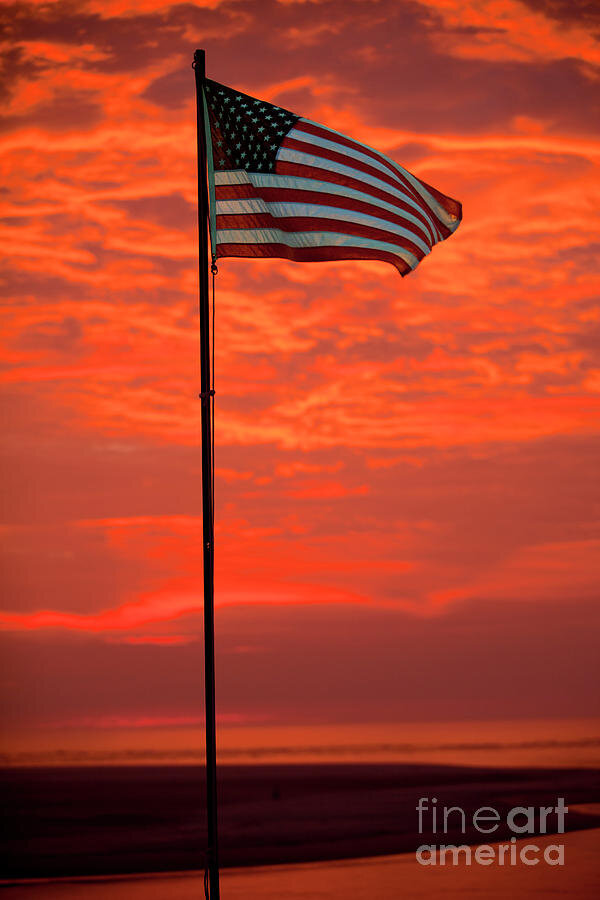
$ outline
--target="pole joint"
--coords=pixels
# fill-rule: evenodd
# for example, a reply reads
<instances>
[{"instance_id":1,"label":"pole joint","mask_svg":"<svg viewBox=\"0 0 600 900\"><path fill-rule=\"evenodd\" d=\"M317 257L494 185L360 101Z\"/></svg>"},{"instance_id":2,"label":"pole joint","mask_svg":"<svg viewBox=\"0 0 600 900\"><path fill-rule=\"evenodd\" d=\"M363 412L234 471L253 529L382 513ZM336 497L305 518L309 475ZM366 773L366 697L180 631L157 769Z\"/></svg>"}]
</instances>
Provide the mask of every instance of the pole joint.
<instances>
[{"instance_id":1,"label":"pole joint","mask_svg":"<svg viewBox=\"0 0 600 900\"><path fill-rule=\"evenodd\" d=\"M216 393L214 389L209 389L211 390L201 391L198 396L203 404L207 403L210 398L214 397Z\"/></svg>"}]
</instances>

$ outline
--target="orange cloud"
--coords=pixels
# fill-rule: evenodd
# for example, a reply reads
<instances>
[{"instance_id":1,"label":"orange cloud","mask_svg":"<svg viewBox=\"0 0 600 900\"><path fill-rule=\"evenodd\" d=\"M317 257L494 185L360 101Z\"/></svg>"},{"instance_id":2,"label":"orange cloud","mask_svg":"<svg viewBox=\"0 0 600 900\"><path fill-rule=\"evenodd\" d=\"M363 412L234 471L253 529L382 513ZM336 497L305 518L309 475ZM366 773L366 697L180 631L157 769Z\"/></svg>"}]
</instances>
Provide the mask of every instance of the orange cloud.
<instances>
[{"instance_id":1,"label":"orange cloud","mask_svg":"<svg viewBox=\"0 0 600 900\"><path fill-rule=\"evenodd\" d=\"M166 13L173 7L179 5L177 0L84 0L84 5L86 9L105 18L113 17L130 16L152 13ZM215 9L226 2L226 0L194 0L194 5L201 9Z\"/></svg>"},{"instance_id":2,"label":"orange cloud","mask_svg":"<svg viewBox=\"0 0 600 900\"><path fill-rule=\"evenodd\" d=\"M298 498L332 499L336 498L356 496L363 496L369 493L369 485L366 484L353 486L349 486L336 481L316 480L307 480L292 489L285 492L287 496Z\"/></svg>"},{"instance_id":3,"label":"orange cloud","mask_svg":"<svg viewBox=\"0 0 600 900\"><path fill-rule=\"evenodd\" d=\"M191 635L138 635L122 637L112 637L107 640L112 643L117 643L135 645L180 646L195 642L199 639Z\"/></svg>"},{"instance_id":4,"label":"orange cloud","mask_svg":"<svg viewBox=\"0 0 600 900\"><path fill-rule=\"evenodd\" d=\"M79 614L47 609L28 613L0 612L0 631L17 631L62 630L108 636L112 641L114 633L143 629L150 625L165 624L190 616L197 616L202 610L200 579L195 582L188 581L165 586L158 591L97 613ZM348 603L365 602L365 598L357 593L315 584L293 584L284 582L280 584L264 584L259 587L240 584L219 591L218 605L223 606L235 604L290 604ZM165 635L148 635L142 634L126 638L125 643L177 645L191 642L196 637Z\"/></svg>"},{"instance_id":5,"label":"orange cloud","mask_svg":"<svg viewBox=\"0 0 600 900\"><path fill-rule=\"evenodd\" d=\"M600 540L590 540L555 542L521 548L511 556L473 580L452 587L435 590L429 594L429 600L434 607L442 607L455 602L484 597L489 600L501 601L509 597L521 596L523 602L541 602L555 601L566 594L581 599L595 596L600 570Z\"/></svg>"},{"instance_id":6,"label":"orange cloud","mask_svg":"<svg viewBox=\"0 0 600 900\"><path fill-rule=\"evenodd\" d=\"M441 17L444 29L435 39L438 50L465 58L489 61L510 59L522 62L538 60L545 61L576 58L593 66L600 65L600 44L593 34L584 26L576 22L567 22L554 19L518 0L419 0L419 3Z\"/></svg>"},{"instance_id":7,"label":"orange cloud","mask_svg":"<svg viewBox=\"0 0 600 900\"><path fill-rule=\"evenodd\" d=\"M565 614L592 591L597 552L593 511L600 383L597 247L599 142L592 127L593 72L599 47L589 22L563 7L504 0L345 4L273 2L267 30L250 2L173 4L156 0L21 4L13 17L0 171L3 186L3 288L2 371L7 479L3 546L7 604L1 623L7 647L84 647L124 659L163 653L183 658L202 628L195 125L192 49L205 45L214 77L285 105L382 150L465 204L462 228L407 279L378 263L296 265L282 261L221 260L216 283L216 451L217 605L247 612L246 624L265 621L256 610L321 614L331 604L351 606L346 621L399 609L424 627L443 613L451 626L470 602L485 624L506 598L558 604ZM256 645L241 627L226 646L236 660ZM496 672L499 640L488 644L490 672Z\"/></svg>"}]
</instances>

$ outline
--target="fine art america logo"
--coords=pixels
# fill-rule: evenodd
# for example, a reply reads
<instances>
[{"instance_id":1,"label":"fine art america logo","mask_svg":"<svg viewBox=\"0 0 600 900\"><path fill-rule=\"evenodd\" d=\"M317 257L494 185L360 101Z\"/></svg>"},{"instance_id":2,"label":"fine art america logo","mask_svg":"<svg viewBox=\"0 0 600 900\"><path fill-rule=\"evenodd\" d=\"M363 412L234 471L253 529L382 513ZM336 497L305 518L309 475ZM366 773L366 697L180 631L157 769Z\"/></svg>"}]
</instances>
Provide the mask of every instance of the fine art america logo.
<instances>
[{"instance_id":1,"label":"fine art america logo","mask_svg":"<svg viewBox=\"0 0 600 900\"><path fill-rule=\"evenodd\" d=\"M534 866L542 862L553 866L564 865L564 844L550 844L542 847L534 843L517 844L517 836L522 838L526 835L553 833L563 834L565 830L565 815L568 811L563 798L558 798L556 807L530 807L515 806L502 816L495 808L488 806L477 809L472 815L459 806L437 807L437 798L420 798L417 810L419 822L419 834L423 835L424 829L434 835L447 834L449 829L460 828L461 834L466 835L468 824L481 834L492 835L504 822L513 835L508 842L494 845L482 844L475 846L448 844L423 844L416 850L416 858L420 865L471 865L475 863L486 866L491 864L515 866L520 863L529 866Z\"/></svg>"}]
</instances>

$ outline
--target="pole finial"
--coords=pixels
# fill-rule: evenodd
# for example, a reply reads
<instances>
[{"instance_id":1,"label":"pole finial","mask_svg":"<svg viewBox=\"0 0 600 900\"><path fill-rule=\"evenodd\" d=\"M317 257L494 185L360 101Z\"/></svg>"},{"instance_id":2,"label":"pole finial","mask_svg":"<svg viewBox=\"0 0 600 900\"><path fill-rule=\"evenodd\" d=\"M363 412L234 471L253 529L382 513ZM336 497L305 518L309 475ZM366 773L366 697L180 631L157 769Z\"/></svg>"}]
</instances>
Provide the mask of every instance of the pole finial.
<instances>
[{"instance_id":1,"label":"pole finial","mask_svg":"<svg viewBox=\"0 0 600 900\"><path fill-rule=\"evenodd\" d=\"M196 71L197 76L200 76L203 80L205 77L205 49L196 49L194 53L194 60L192 66Z\"/></svg>"}]
</instances>

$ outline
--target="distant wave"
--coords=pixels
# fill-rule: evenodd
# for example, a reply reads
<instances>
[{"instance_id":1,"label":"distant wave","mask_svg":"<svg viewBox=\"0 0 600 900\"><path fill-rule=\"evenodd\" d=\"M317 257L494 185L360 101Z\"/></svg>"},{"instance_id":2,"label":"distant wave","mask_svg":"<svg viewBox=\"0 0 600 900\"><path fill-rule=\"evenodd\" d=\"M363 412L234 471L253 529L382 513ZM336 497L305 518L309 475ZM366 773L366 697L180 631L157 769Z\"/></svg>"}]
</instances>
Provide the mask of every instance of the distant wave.
<instances>
[{"instance_id":1,"label":"distant wave","mask_svg":"<svg viewBox=\"0 0 600 900\"><path fill-rule=\"evenodd\" d=\"M366 761L383 757L405 761L406 757L430 756L437 754L463 754L492 752L503 754L518 752L548 750L582 750L600 748L599 736L569 740L532 740L513 742L454 742L433 744L423 743L382 743L298 745L227 748L221 749L218 754L221 761L226 762L281 758L308 759L323 758L344 760L349 758ZM176 763L201 763L205 760L203 747L175 749L129 749L106 751L83 750L27 751L0 754L0 766L46 765Z\"/></svg>"}]
</instances>

